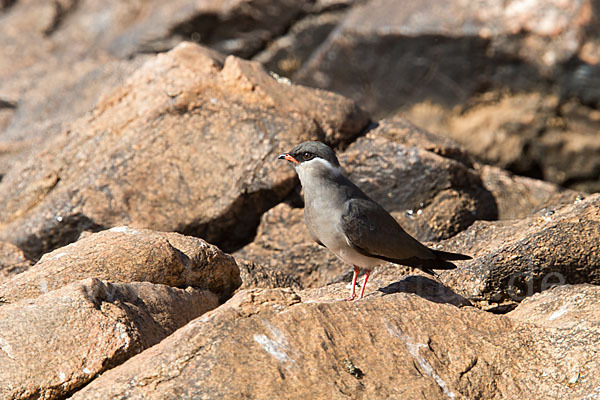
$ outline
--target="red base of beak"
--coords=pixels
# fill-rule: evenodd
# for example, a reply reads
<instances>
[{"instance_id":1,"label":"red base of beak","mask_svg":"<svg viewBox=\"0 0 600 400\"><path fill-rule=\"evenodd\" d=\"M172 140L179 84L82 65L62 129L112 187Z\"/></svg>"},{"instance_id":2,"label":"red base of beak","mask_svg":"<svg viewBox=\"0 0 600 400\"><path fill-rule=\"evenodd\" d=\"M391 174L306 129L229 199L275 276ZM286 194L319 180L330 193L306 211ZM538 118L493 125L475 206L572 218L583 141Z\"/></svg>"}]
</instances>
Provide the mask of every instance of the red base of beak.
<instances>
[{"instance_id":1,"label":"red base of beak","mask_svg":"<svg viewBox=\"0 0 600 400\"><path fill-rule=\"evenodd\" d=\"M291 162L298 164L299 164L299 161L298 161L292 156L288 153L286 153L281 155L277 158L282 159L284 159Z\"/></svg>"}]
</instances>

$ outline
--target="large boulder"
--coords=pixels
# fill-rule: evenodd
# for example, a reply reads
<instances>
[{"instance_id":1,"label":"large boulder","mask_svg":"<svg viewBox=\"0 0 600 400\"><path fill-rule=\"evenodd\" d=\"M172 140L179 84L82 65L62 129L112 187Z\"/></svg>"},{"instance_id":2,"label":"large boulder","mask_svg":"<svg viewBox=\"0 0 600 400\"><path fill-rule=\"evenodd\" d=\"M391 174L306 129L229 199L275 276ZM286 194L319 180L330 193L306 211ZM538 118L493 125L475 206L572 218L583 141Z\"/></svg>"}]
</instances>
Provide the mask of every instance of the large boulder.
<instances>
[{"instance_id":1,"label":"large boulder","mask_svg":"<svg viewBox=\"0 0 600 400\"><path fill-rule=\"evenodd\" d=\"M545 207L550 207L573 202L578 199L582 199L585 194L564 188L550 182L534 179L513 174L508 171L490 165L480 164L475 167L479 170L484 187L491 192L496 202L499 220L525 218Z\"/></svg>"},{"instance_id":2,"label":"large boulder","mask_svg":"<svg viewBox=\"0 0 600 400\"><path fill-rule=\"evenodd\" d=\"M217 297L209 291L194 289L179 289L148 283L113 284L96 279L86 279L69 285L31 300L24 300L0 308L0 365L0 396L5 399L57 399L64 398L93 379L99 374L121 363L130 357L159 342L185 323L214 308L219 304Z\"/></svg>"},{"instance_id":3,"label":"large boulder","mask_svg":"<svg viewBox=\"0 0 600 400\"><path fill-rule=\"evenodd\" d=\"M37 263L24 272L13 277L0 285L0 303L12 303L24 298L34 298L46 292L58 289L70 283L87 278L96 278L121 282L130 282L143 281L183 288L190 286L209 290L217 295L222 301L226 300L241 283L238 266L233 258L216 247L200 239L175 233L167 233L124 227L117 227L109 230L90 235L76 242L44 255Z\"/></svg>"},{"instance_id":4,"label":"large boulder","mask_svg":"<svg viewBox=\"0 0 600 400\"><path fill-rule=\"evenodd\" d=\"M537 292L545 290L557 284L600 283L600 245L600 195L596 194L585 198L578 198L570 203L545 208L533 215L517 220L491 222L478 221L467 230L444 242L443 248L466 252L473 256L473 260L463 261L456 270L440 272L440 278L444 283L471 300L493 305L503 303L514 304Z\"/></svg>"},{"instance_id":5,"label":"large boulder","mask_svg":"<svg viewBox=\"0 0 600 400\"><path fill-rule=\"evenodd\" d=\"M598 73L600 69L600 9L594 0L571 1L547 0L529 3L513 0L500 3L490 0L469 3L458 0L447 1L435 0L404 2L389 0L372 0L357 3L308 57L296 42L302 42L302 30L286 42L297 54L285 55L275 49L267 65L276 62L289 67L277 69L296 82L337 92L352 98L377 117L386 117L399 113L431 131L448 135L464 144L473 154L486 161L519 173L588 191L599 191L598 112L600 97Z\"/></svg>"},{"instance_id":6,"label":"large boulder","mask_svg":"<svg viewBox=\"0 0 600 400\"><path fill-rule=\"evenodd\" d=\"M458 308L452 305L427 300L416 294L401 292L369 297L357 302L331 302L326 295L319 300L304 301L305 294L281 289L242 291L224 305L193 321L160 343L107 372L74 395L73 399L136 398L176 399L207 398L279 398L283 392L289 399L312 398L323 399L368 398L455 399L478 398L511 399L567 398L582 399L598 387L598 357L589 356L599 347L597 328L584 328L580 334L572 334L569 330L541 327L531 323L489 313L469 307Z\"/></svg>"},{"instance_id":7,"label":"large boulder","mask_svg":"<svg viewBox=\"0 0 600 400\"><path fill-rule=\"evenodd\" d=\"M111 91L153 54L170 50L183 40L193 40L229 54L250 57L264 47L266 43L286 30L286 26L314 8L310 1L272 1L268 0L191 2L186 0L160 1L152 0L135 3L111 2L99 2L87 0L35 1L7 1L0 3L0 123L0 177L13 167L16 160L25 158L94 106L101 96ZM1 7L6 2L6 10Z\"/></svg>"},{"instance_id":8,"label":"large boulder","mask_svg":"<svg viewBox=\"0 0 600 400\"><path fill-rule=\"evenodd\" d=\"M333 145L350 140L368 123L367 116L351 101L334 94L278 82L267 74L257 63L230 57L221 66L218 54L185 42L172 51L152 58L121 87L103 99L89 115L75 122L41 152L20 167L12 169L0 183L0 239L12 242L33 257L74 241L83 229L97 230L122 224L167 231L177 231L205 238L227 250L237 247L252 237L262 213L280 201L294 188L294 172L277 163L277 154L303 140L320 139Z\"/></svg>"}]
</instances>

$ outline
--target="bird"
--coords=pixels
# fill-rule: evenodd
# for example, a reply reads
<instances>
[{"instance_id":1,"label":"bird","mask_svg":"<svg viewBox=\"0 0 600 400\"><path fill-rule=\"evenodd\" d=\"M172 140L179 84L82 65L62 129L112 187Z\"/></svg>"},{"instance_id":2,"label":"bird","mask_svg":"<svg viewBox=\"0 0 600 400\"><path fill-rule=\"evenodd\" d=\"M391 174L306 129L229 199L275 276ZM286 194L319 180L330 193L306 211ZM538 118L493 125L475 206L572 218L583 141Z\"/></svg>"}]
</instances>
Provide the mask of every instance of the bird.
<instances>
[{"instance_id":1,"label":"bird","mask_svg":"<svg viewBox=\"0 0 600 400\"><path fill-rule=\"evenodd\" d=\"M324 143L317 141L308 141L296 145L291 151L279 155L278 159L286 160L293 165L303 188L305 223L311 238L318 244L327 248L344 262L354 267L350 296L345 300L355 300L357 279L362 267L366 271L358 299L362 299L369 276L374 267L385 262L390 262L419 269L434 276L433 269L446 270L457 268L451 261L471 259L471 256L432 249L424 245L405 231L393 216L346 177L333 149Z\"/></svg>"}]
</instances>

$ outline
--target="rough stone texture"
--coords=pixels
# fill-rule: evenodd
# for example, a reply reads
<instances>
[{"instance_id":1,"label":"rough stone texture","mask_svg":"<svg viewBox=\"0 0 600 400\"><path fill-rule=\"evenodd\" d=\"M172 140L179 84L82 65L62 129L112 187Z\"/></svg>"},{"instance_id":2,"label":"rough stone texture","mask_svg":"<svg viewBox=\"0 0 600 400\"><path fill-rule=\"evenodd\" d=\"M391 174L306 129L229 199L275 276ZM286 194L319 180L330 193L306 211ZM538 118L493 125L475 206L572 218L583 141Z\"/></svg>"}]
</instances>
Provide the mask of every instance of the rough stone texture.
<instances>
[{"instance_id":1,"label":"rough stone texture","mask_svg":"<svg viewBox=\"0 0 600 400\"><path fill-rule=\"evenodd\" d=\"M182 40L194 40L230 54L235 54L248 57L262 49L269 40L285 31L290 24L314 7L309 2L292 0L280 1L261 0L241 1L200 1L191 3L187 0L130 2L81 0L39 1L24 1L4 0L0 4L0 126L0 176L6 173L17 160L25 158L62 130L69 123L93 107L100 96L118 85L152 53L170 50Z\"/></svg>"},{"instance_id":2,"label":"rough stone texture","mask_svg":"<svg viewBox=\"0 0 600 400\"><path fill-rule=\"evenodd\" d=\"M443 247L454 251L467 252L475 258L461 263L458 269L439 273L443 282L470 300L494 303L517 302L537 292L547 289L556 284L600 283L600 195L596 194L581 200L577 199L570 204L548 207L529 217L517 220L492 222L477 221L468 230L444 242Z\"/></svg>"},{"instance_id":3,"label":"rough stone texture","mask_svg":"<svg viewBox=\"0 0 600 400\"><path fill-rule=\"evenodd\" d=\"M19 168L12 169L0 183L0 239L12 242L34 257L73 241L83 230L94 230L123 224L167 231L177 231L205 238L227 250L238 247L253 235L261 214L284 198L294 186L294 173L277 163L276 155L303 140L320 139L334 145L356 136L367 123L367 116L352 102L334 94L278 82L265 73L259 64L229 57L221 67L218 54L185 42L172 51L153 58L132 76L125 85L103 99L89 115L73 123L70 129L51 142L47 148Z\"/></svg>"},{"instance_id":4,"label":"rough stone texture","mask_svg":"<svg viewBox=\"0 0 600 400\"><path fill-rule=\"evenodd\" d=\"M498 210L498 220L524 218L547 206L555 206L572 202L578 199L582 199L585 194L566 189L552 183L515 175L505 170L492 166L480 164L476 166L480 174L484 187L491 192L496 202Z\"/></svg>"},{"instance_id":5,"label":"rough stone texture","mask_svg":"<svg viewBox=\"0 0 600 400\"><path fill-rule=\"evenodd\" d=\"M317 86L332 89L362 101L369 110L385 113L425 100L450 105L463 103L483 88L499 86L523 90L541 84L543 74L549 75L562 64L577 56L580 44L595 37L599 30L591 25L594 21L591 1L564 2L549 0L534 5L516 0L500 4L491 0L469 4L459 1L445 1L433 0L405 3L398 3L391 0L372 0L354 7L334 34L321 46L298 74L297 79ZM394 75L395 79L390 79L390 70Z\"/></svg>"},{"instance_id":6,"label":"rough stone texture","mask_svg":"<svg viewBox=\"0 0 600 400\"><path fill-rule=\"evenodd\" d=\"M585 284L583 285L563 285L551 288L543 292L535 294L523 300L516 309L506 315L518 320L530 322L543 327L565 329L574 331L600 328L600 317L598 304L600 299L600 286Z\"/></svg>"},{"instance_id":7,"label":"rough stone texture","mask_svg":"<svg viewBox=\"0 0 600 400\"><path fill-rule=\"evenodd\" d=\"M121 282L144 281L178 287L192 286L209 290L214 293L223 301L231 296L232 292L241 285L238 267L234 259L217 248L198 238L188 237L175 233L167 233L124 227L119 227L90 235L74 243L44 255L34 266L0 285L0 301L12 303L25 298L33 298L49 291L55 290L75 281L91 277Z\"/></svg>"},{"instance_id":8,"label":"rough stone texture","mask_svg":"<svg viewBox=\"0 0 600 400\"><path fill-rule=\"evenodd\" d=\"M160 341L185 323L218 306L218 298L212 292L193 289L179 289L147 283L113 284L95 279L86 279L34 299L0 307L0 396L4 399L53 399L62 398L92 380L99 374Z\"/></svg>"},{"instance_id":9,"label":"rough stone texture","mask_svg":"<svg viewBox=\"0 0 600 400\"><path fill-rule=\"evenodd\" d=\"M270 43L268 47L253 58L255 60L262 63L267 69L274 72L279 75L290 78L310 57L315 49L319 47L327 38L333 29L342 21L345 14L345 10L339 10L340 7L335 7L339 9L329 12L323 12L316 15L311 15L302 19L292 26L290 30L285 35Z\"/></svg>"},{"instance_id":10,"label":"rough stone texture","mask_svg":"<svg viewBox=\"0 0 600 400\"><path fill-rule=\"evenodd\" d=\"M594 0L528 2L520 0L501 2L490 0L476 2L428 0L424 1L397 2L393 0L371 0L355 5L321 45L300 66L288 61L296 72L291 75L292 81L337 92L352 98L377 117L400 113L428 130L448 135L461 142L474 154L488 162L518 173L549 180L581 190L596 191L600 188L600 167L598 130L600 98L598 73L600 62L600 5ZM293 50L294 38L303 39L299 31L290 41ZM280 50L272 58L279 63ZM284 60L295 60L293 53Z\"/></svg>"},{"instance_id":11,"label":"rough stone texture","mask_svg":"<svg viewBox=\"0 0 600 400\"><path fill-rule=\"evenodd\" d=\"M21 250L15 246L9 243L0 241L0 283L12 276L27 270L33 263L28 259L25 256Z\"/></svg>"},{"instance_id":12,"label":"rough stone texture","mask_svg":"<svg viewBox=\"0 0 600 400\"><path fill-rule=\"evenodd\" d=\"M152 19L148 19L143 22L143 28L151 33L152 37L146 37L141 49L161 50L165 48L169 49L182 40L192 40L224 53L246 58L253 56L275 37L285 32L291 24L313 8L312 1L284 0L280 1L264 0L235 0L233 1L201 1L193 3L178 1L178 5L156 2L156 16ZM157 19L162 32L152 25ZM159 21L162 16L167 21ZM139 38L138 42L133 45L140 46Z\"/></svg>"},{"instance_id":13,"label":"rough stone texture","mask_svg":"<svg viewBox=\"0 0 600 400\"><path fill-rule=\"evenodd\" d=\"M600 111L582 105L575 100L562 103L557 95L542 93L527 93L514 95L496 94L486 95L480 101L463 112L446 111L439 106L429 104L416 106L406 115L415 123L438 133L447 135L464 145L470 153L485 161L518 173L544 179L579 190L588 191L598 191L600 187L598 180L600 165L598 157L598 132L600 128Z\"/></svg>"},{"instance_id":14,"label":"rough stone texture","mask_svg":"<svg viewBox=\"0 0 600 400\"><path fill-rule=\"evenodd\" d=\"M296 278L291 275L276 269L264 266L256 263L241 259L235 259L240 269L240 276L242 280L242 284L238 290L241 290L253 288L283 288L287 287L295 289L301 289L302 287Z\"/></svg>"},{"instance_id":15,"label":"rough stone texture","mask_svg":"<svg viewBox=\"0 0 600 400\"><path fill-rule=\"evenodd\" d=\"M279 398L283 392L287 398L367 399L372 398L406 399L475 398L497 399L584 398L598 389L598 358L592 355L599 345L597 329L587 329L587 336L573 335L568 330L544 328L467 307L459 308L426 300L416 294L398 293L367 298L357 302L302 301L304 297L286 289L242 291L223 306L193 321L162 342L103 375L74 395L74 399L133 398L179 399L184 398ZM576 367L577 379L572 378Z\"/></svg>"}]
</instances>

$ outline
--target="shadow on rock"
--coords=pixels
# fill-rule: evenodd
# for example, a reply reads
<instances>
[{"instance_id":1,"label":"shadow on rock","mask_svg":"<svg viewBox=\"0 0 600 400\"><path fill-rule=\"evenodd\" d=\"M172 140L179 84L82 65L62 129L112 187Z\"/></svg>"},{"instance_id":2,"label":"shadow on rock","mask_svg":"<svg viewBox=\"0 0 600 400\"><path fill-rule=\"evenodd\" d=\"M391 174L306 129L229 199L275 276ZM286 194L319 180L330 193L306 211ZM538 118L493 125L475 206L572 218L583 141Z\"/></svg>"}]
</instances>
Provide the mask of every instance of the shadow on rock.
<instances>
[{"instance_id":1,"label":"shadow on rock","mask_svg":"<svg viewBox=\"0 0 600 400\"><path fill-rule=\"evenodd\" d=\"M400 281L392 283L385 287L377 289L385 294L390 294L402 292L405 293L412 293L430 301L438 303L448 303L460 307L472 305L469 301L442 284L430 278L419 275L411 275Z\"/></svg>"}]
</instances>

